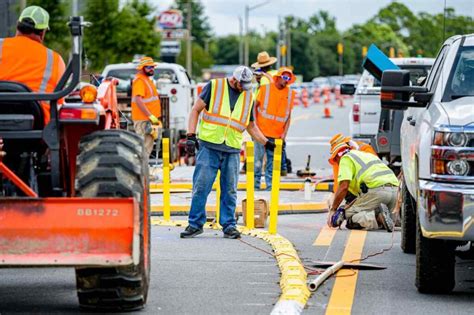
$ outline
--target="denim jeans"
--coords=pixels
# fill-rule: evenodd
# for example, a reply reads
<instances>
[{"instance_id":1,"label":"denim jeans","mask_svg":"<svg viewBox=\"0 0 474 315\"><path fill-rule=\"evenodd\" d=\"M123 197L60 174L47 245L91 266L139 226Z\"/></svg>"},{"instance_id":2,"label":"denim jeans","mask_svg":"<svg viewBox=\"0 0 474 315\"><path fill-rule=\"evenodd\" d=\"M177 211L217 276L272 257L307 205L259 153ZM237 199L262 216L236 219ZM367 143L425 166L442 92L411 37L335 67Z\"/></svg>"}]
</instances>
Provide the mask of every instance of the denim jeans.
<instances>
[{"instance_id":1,"label":"denim jeans","mask_svg":"<svg viewBox=\"0 0 474 315\"><path fill-rule=\"evenodd\" d=\"M254 154L255 166L254 183L255 189L260 189L261 185L261 178L263 163L263 159L266 152L267 159L265 170L265 181L267 186L267 190L271 190L272 182L273 162L273 158L274 152L265 148L264 146L256 142L254 146ZM287 170L286 163L286 159L285 144L282 149L283 149L284 155L282 152L282 157L281 170ZM268 138L270 142L275 142L275 139L271 138Z\"/></svg>"},{"instance_id":2,"label":"denim jeans","mask_svg":"<svg viewBox=\"0 0 474 315\"><path fill-rule=\"evenodd\" d=\"M206 213L205 208L208 196L210 193L218 171L221 170L220 181L221 192L220 207L220 218L219 223L222 227L224 232L231 227L235 227L236 223L235 214L235 210L237 198L237 188L240 160L239 153L229 153L216 150L201 146L196 158L196 164L193 176L193 187L191 207L188 221L190 226L201 229L206 221Z\"/></svg>"}]
</instances>

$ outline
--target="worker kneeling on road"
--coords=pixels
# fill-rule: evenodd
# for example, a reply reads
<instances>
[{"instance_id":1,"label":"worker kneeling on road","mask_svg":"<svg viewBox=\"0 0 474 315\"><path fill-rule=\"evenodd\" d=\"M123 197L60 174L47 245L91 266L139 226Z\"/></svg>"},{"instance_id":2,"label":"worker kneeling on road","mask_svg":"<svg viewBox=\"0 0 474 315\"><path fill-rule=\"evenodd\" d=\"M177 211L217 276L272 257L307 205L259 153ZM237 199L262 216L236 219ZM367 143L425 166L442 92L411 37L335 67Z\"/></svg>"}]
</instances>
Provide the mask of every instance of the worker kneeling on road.
<instances>
[{"instance_id":1,"label":"worker kneeling on road","mask_svg":"<svg viewBox=\"0 0 474 315\"><path fill-rule=\"evenodd\" d=\"M157 64L149 57L142 57L137 67L137 73L132 84L132 102L131 106L135 132L143 137L147 156L149 156L153 150L155 140L160 144L161 132L161 106L158 92L155 85L151 79L154 74L154 70Z\"/></svg>"},{"instance_id":2,"label":"worker kneeling on road","mask_svg":"<svg viewBox=\"0 0 474 315\"><path fill-rule=\"evenodd\" d=\"M398 181L394 173L377 157L369 153L353 150L349 144L342 142L331 147L330 163L336 163L339 165L338 180L339 187L335 195L334 201L329 212L327 224L331 227L340 226L343 220L344 214L346 221L346 227L350 229L357 229L374 230L382 227L389 231L393 231L393 224L390 211L394 208L397 199ZM347 209L338 208L348 192L348 191L358 197Z\"/></svg>"},{"instance_id":3,"label":"worker kneeling on road","mask_svg":"<svg viewBox=\"0 0 474 315\"><path fill-rule=\"evenodd\" d=\"M240 237L240 233L236 228L235 210L237 198L237 191L240 157L240 151L243 141L243 133L246 129L250 135L269 150L273 150L276 146L264 136L253 121L253 96L251 91L253 74L251 70L244 66L239 66L233 73L233 77L211 80L205 87L193 107L189 118L186 148L190 155L195 155L195 148L199 149L196 160L196 165L193 177L193 187L191 207L188 220L189 224L185 231L180 234L180 238L190 238L202 233L206 217L205 207L208 196L212 189L218 170L221 170L220 183L221 190L220 211L220 224L223 229L224 237L234 239ZM202 113L197 137L196 131L199 115Z\"/></svg>"},{"instance_id":4,"label":"worker kneeling on road","mask_svg":"<svg viewBox=\"0 0 474 315\"><path fill-rule=\"evenodd\" d=\"M273 78L273 83L260 86L257 97L255 106L256 122L258 127L267 138L273 143L278 139L285 140L289 128L295 92L290 89L289 85L295 81L295 76L290 68L282 67ZM273 151L266 149L262 144L255 144L255 188L260 190L261 176L264 154L267 153L267 159L265 171L265 178L267 190L271 190L272 180L273 158ZM282 158L282 169L286 172L286 160Z\"/></svg>"}]
</instances>

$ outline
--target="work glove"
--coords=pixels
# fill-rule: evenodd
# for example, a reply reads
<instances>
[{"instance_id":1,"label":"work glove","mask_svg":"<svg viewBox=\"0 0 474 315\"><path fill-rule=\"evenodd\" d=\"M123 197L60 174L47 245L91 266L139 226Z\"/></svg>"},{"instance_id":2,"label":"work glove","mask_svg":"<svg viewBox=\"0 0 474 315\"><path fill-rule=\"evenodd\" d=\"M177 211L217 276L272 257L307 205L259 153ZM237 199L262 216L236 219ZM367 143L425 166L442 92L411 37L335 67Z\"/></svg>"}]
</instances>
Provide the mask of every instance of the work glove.
<instances>
[{"instance_id":1,"label":"work glove","mask_svg":"<svg viewBox=\"0 0 474 315\"><path fill-rule=\"evenodd\" d=\"M157 117L153 115L151 115L148 117L150 121L153 125L159 125L161 124Z\"/></svg>"},{"instance_id":2,"label":"work glove","mask_svg":"<svg viewBox=\"0 0 474 315\"><path fill-rule=\"evenodd\" d=\"M344 207L340 207L331 215L330 226L334 228L339 227L341 226L345 219L345 211Z\"/></svg>"},{"instance_id":3,"label":"work glove","mask_svg":"<svg viewBox=\"0 0 474 315\"><path fill-rule=\"evenodd\" d=\"M199 149L199 144L197 140L196 134L190 133L191 134L187 134L186 148L186 152L190 155L192 156L195 155L196 151L196 149Z\"/></svg>"},{"instance_id":4,"label":"work glove","mask_svg":"<svg viewBox=\"0 0 474 315\"><path fill-rule=\"evenodd\" d=\"M273 142L267 141L264 146L265 148L266 149L271 151L275 151L274 150L276 146Z\"/></svg>"}]
</instances>

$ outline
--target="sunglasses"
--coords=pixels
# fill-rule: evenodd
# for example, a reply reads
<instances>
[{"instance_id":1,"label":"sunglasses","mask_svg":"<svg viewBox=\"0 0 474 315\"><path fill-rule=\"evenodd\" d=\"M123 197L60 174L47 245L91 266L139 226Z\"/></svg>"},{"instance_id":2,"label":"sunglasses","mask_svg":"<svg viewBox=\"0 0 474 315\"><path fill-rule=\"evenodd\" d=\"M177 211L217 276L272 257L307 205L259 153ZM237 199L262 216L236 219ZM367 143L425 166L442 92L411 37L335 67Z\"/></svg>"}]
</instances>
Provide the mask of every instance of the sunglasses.
<instances>
[{"instance_id":1,"label":"sunglasses","mask_svg":"<svg viewBox=\"0 0 474 315\"><path fill-rule=\"evenodd\" d=\"M291 79L291 77L287 75L282 75L281 78L285 81L289 82Z\"/></svg>"},{"instance_id":2,"label":"sunglasses","mask_svg":"<svg viewBox=\"0 0 474 315\"><path fill-rule=\"evenodd\" d=\"M145 66L144 68L148 70L150 69L154 69L156 67L152 66Z\"/></svg>"}]
</instances>

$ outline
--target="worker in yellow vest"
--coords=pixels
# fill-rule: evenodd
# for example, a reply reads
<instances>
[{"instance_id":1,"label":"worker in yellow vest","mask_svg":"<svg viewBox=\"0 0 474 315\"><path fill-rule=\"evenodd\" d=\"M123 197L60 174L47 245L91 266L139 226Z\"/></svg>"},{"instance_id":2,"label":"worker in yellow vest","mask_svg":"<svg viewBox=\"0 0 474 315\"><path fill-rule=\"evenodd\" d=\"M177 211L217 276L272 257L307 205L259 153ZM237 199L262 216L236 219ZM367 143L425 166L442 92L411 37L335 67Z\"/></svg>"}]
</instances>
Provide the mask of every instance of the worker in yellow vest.
<instances>
[{"instance_id":1,"label":"worker in yellow vest","mask_svg":"<svg viewBox=\"0 0 474 315\"><path fill-rule=\"evenodd\" d=\"M219 169L221 173L220 178L221 195L220 208L220 225L222 226L225 238L240 238L240 233L236 228L235 210L237 198L237 189L240 159L240 151L243 141L243 134L245 130L257 141L270 150L275 149L275 144L271 142L263 135L254 122L253 115L253 96L251 91L253 74L249 67L240 66L235 69L231 78L213 79L206 85L193 107L189 118L186 148L188 154L194 155L197 148L196 166L193 176L193 188L191 206L188 220L189 226L180 234L180 238L191 238L203 233L203 226L206 221L206 213L205 208L207 199ZM198 132L196 133L199 115L201 115Z\"/></svg>"},{"instance_id":2,"label":"worker in yellow vest","mask_svg":"<svg viewBox=\"0 0 474 315\"><path fill-rule=\"evenodd\" d=\"M339 165L338 179L337 179L339 186L336 192L333 203L328 214L328 226L333 227L340 226L344 217L347 221L345 226L350 229L362 229L371 230L378 229L382 227L391 232L393 229L393 222L391 216L391 210L395 207L397 199L397 192L399 183L394 173L377 157L372 154L352 149L348 143L344 142L339 142L332 146L330 155L332 160ZM349 191L358 198L347 209L338 207Z\"/></svg>"}]
</instances>

